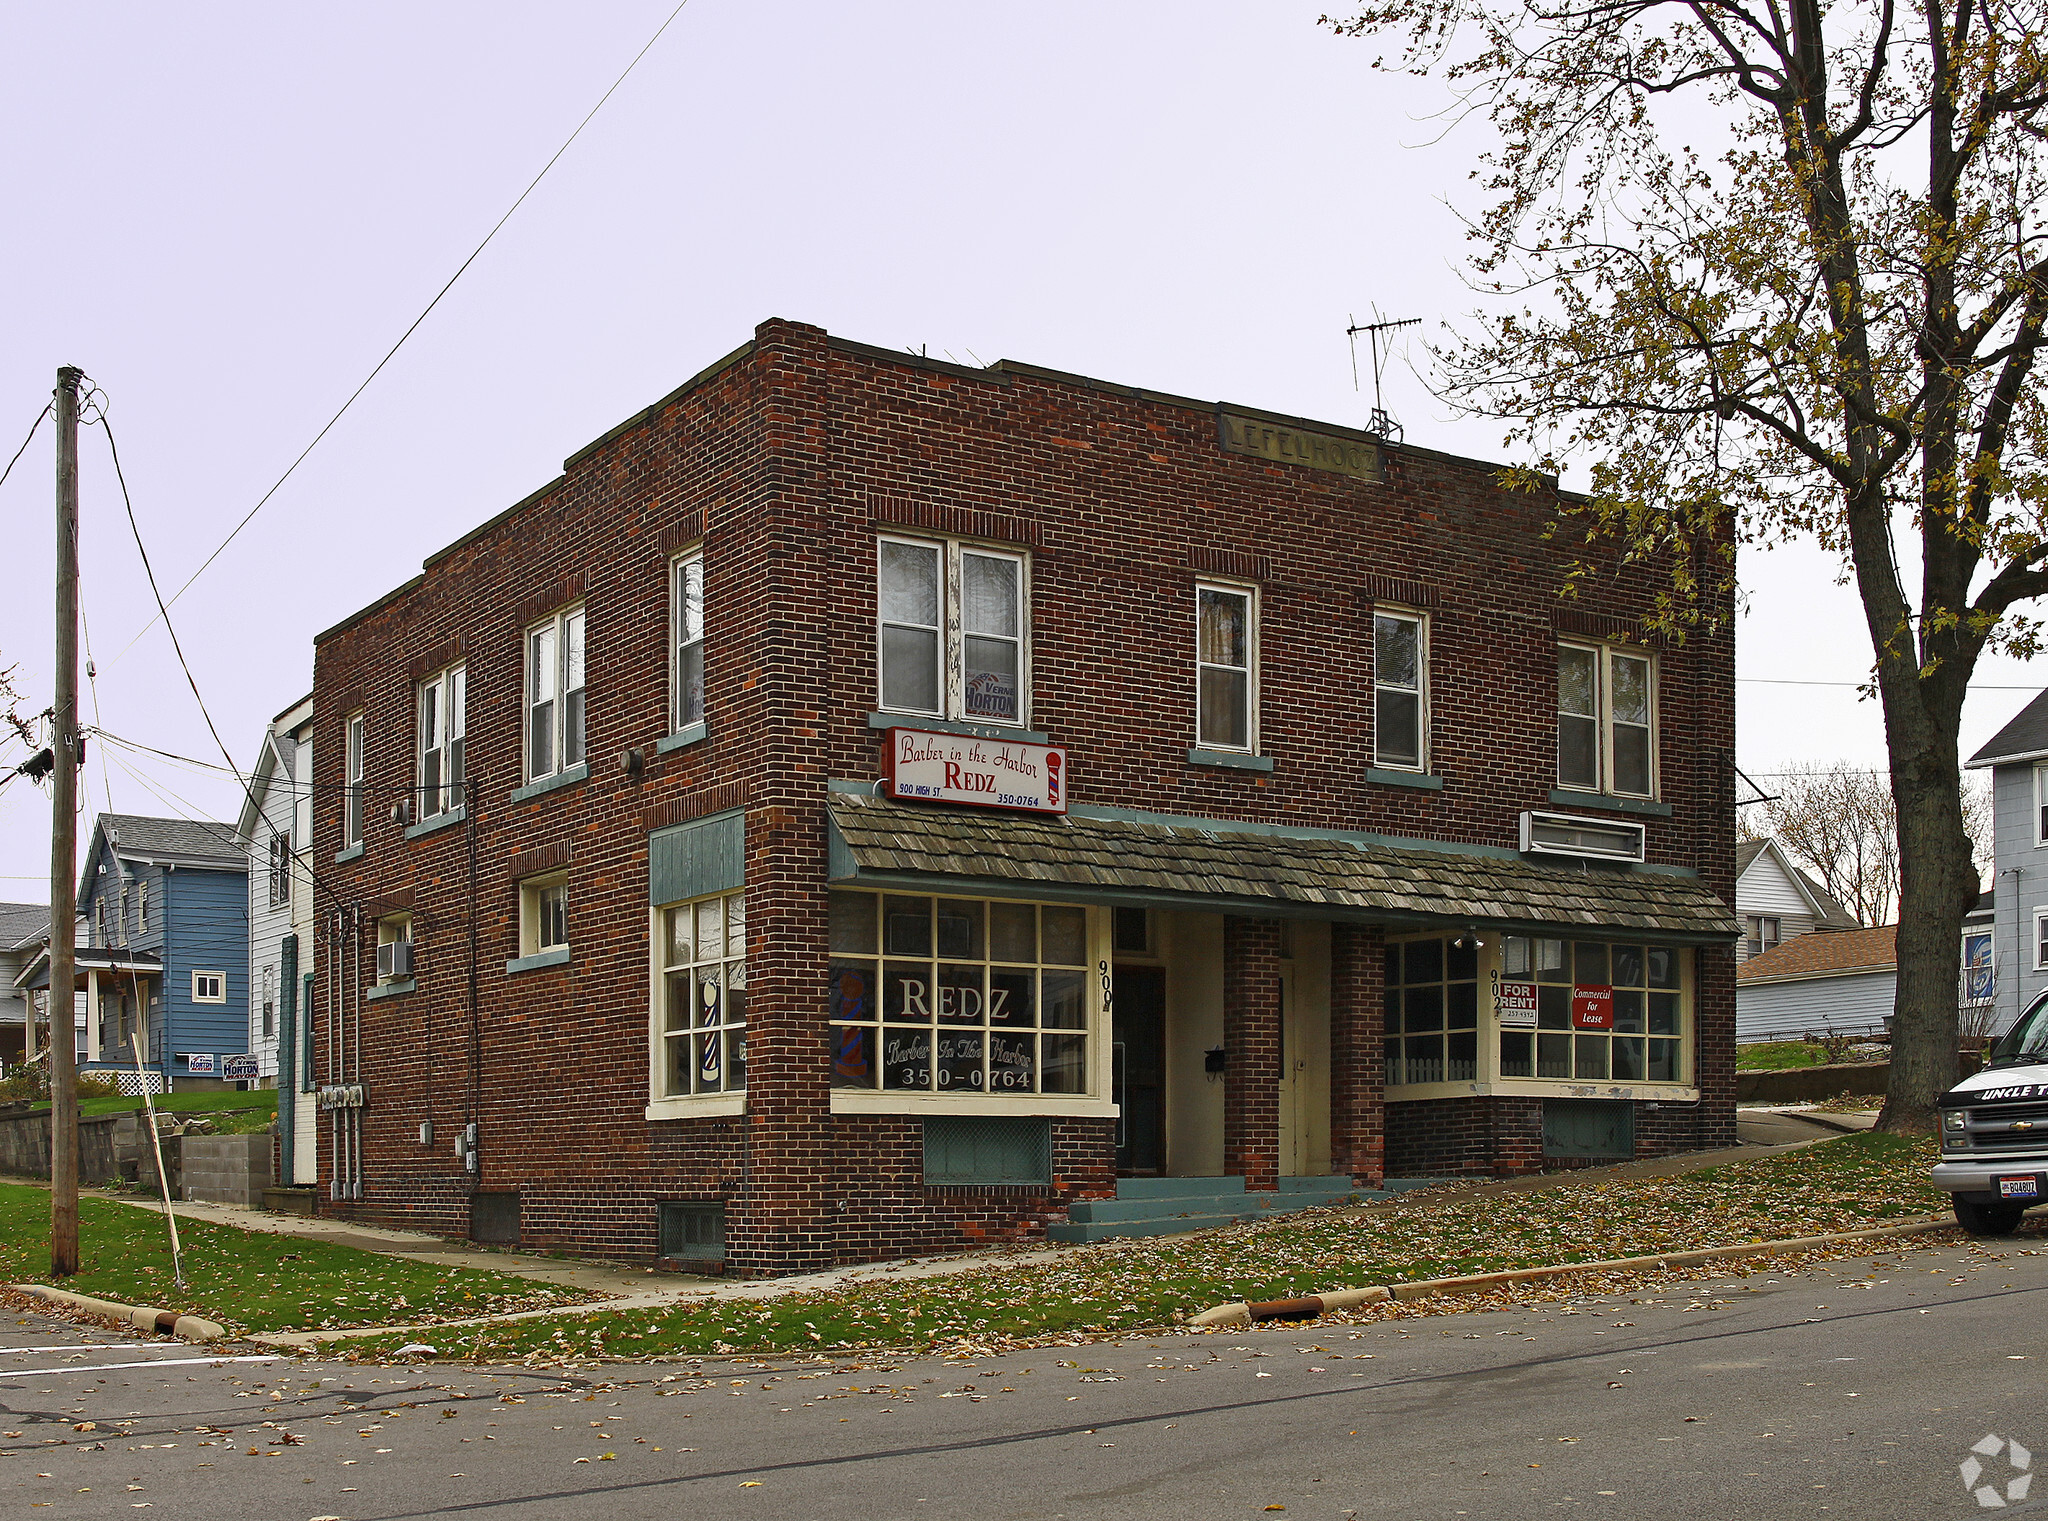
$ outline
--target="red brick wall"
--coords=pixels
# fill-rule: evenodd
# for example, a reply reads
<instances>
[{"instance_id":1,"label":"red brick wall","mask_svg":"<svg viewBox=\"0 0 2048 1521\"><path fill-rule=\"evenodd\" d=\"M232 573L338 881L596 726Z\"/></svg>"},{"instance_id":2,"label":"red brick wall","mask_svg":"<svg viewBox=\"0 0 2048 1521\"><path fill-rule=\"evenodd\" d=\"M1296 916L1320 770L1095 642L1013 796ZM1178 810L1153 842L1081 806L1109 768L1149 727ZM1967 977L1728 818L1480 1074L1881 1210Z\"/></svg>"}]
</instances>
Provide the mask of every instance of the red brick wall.
<instances>
[{"instance_id":1,"label":"red brick wall","mask_svg":"<svg viewBox=\"0 0 2048 1521\"><path fill-rule=\"evenodd\" d=\"M1278 963L1282 931L1278 921L1226 916L1223 921L1223 999L1226 1060L1224 1107L1224 1174L1243 1176L1247 1190L1275 1190L1279 1166L1279 1090L1281 1046L1281 990Z\"/></svg>"},{"instance_id":2,"label":"red brick wall","mask_svg":"<svg viewBox=\"0 0 2048 1521\"><path fill-rule=\"evenodd\" d=\"M1365 1186L1376 1186L1385 1170L1383 1037L1385 962L1384 932L1378 927L1337 923L1331 929L1330 1005L1330 1137L1332 1174L1347 1175Z\"/></svg>"},{"instance_id":3,"label":"red brick wall","mask_svg":"<svg viewBox=\"0 0 2048 1521\"><path fill-rule=\"evenodd\" d=\"M751 351L585 450L530 502L433 560L419 580L322 639L316 654L316 755L323 798L339 798L344 714L361 704L371 719L366 852L339 865L339 807L323 803L315 831L322 909L412 891L419 991L363 1007L369 1193L351 1212L460 1231L471 1185L449 1143L469 1118L482 1126L482 1187L521 1189L526 1239L638 1256L652 1252L657 1198L725 1199L735 1270L772 1271L966 1241L1005 1228L1013 1203L927 1189L907 1160L911 1121L833 1118L825 1085L823 801L827 779L877 774L874 543L878 530L971 533L1031 554L1032 725L1068 747L1075 802L1502 845L1552 785L1557 632L1620 629L1651 605L1659 570L1628 566L1562 610L1554 594L1564 557L1543 535L1552 500L1498 490L1490 466L1406 448L1390 450L1384 485L1223 453L1212 406L1019 370L975 372L846 343L799 324L766 322ZM751 1071L747 1118L647 1122L647 829L739 804L747 807ZM1725 627L1660 651L1661 789L1675 816L1648 819L1651 859L1695 866L1724 898L1733 896L1727 762L1732 746L1732 643ZM1194 586L1219 565L1259 579L1261 734L1271 773L1192 766ZM518 805L523 620L580 593L589 613L588 781ZM1434 792L1369 784L1367 654L1374 596L1398 596L1431 611ZM473 823L406 842L386 811L413 778L412 683L421 661L465 658ZM667 556L701 532L706 550L708 740L661 756L652 747L668 731ZM568 852L574 962L508 977L518 938L513 857L540 847ZM1733 1115L1732 1029L1732 972L1706 956L1700 983L1702 1070L1712 1116ZM1061 1124L1062 1176L1106 1187L1105 1123ZM472 930L478 946L474 1048L468 969ZM613 764L629 746L647 754L637 775ZM1371 1145L1354 1119L1353 1166ZM1371 1078L1345 1102L1367 1113ZM847 1142L871 1138L887 1165Z\"/></svg>"}]
</instances>

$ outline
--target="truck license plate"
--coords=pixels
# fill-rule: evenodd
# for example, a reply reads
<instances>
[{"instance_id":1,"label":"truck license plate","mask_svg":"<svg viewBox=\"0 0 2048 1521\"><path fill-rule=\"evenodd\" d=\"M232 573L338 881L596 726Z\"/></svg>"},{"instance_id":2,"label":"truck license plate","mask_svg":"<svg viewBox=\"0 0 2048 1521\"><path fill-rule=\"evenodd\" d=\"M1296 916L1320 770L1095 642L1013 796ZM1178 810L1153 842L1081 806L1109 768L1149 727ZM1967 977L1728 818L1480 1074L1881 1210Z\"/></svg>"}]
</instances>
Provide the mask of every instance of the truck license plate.
<instances>
[{"instance_id":1,"label":"truck license plate","mask_svg":"<svg viewBox=\"0 0 2048 1521\"><path fill-rule=\"evenodd\" d=\"M2032 1199L2039 1196L2038 1180L2034 1175L2021 1177L2001 1177L1998 1181L2000 1196L2009 1199Z\"/></svg>"}]
</instances>

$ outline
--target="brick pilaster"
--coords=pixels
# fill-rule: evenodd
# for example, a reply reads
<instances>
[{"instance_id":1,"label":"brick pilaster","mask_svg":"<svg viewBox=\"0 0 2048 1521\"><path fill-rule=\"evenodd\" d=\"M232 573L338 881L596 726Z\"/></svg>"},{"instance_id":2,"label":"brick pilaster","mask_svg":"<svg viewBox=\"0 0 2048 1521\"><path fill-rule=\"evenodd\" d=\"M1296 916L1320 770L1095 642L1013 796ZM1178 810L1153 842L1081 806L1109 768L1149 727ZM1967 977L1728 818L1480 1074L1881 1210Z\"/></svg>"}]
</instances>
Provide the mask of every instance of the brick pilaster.
<instances>
[{"instance_id":1,"label":"brick pilaster","mask_svg":"<svg viewBox=\"0 0 2048 1521\"><path fill-rule=\"evenodd\" d=\"M1224 1042L1227 1052L1225 1087L1224 1163L1225 1174L1243 1175L1247 1189L1271 1191L1277 1187L1279 1156L1279 1105L1281 993L1278 966L1280 927L1276 921L1225 916L1224 923Z\"/></svg>"},{"instance_id":2,"label":"brick pilaster","mask_svg":"<svg viewBox=\"0 0 2048 1521\"><path fill-rule=\"evenodd\" d=\"M1385 1174L1384 1099L1384 933L1379 927L1336 923L1332 925L1330 1003L1330 1149L1332 1174L1349 1176L1362 1185L1377 1187Z\"/></svg>"}]
</instances>

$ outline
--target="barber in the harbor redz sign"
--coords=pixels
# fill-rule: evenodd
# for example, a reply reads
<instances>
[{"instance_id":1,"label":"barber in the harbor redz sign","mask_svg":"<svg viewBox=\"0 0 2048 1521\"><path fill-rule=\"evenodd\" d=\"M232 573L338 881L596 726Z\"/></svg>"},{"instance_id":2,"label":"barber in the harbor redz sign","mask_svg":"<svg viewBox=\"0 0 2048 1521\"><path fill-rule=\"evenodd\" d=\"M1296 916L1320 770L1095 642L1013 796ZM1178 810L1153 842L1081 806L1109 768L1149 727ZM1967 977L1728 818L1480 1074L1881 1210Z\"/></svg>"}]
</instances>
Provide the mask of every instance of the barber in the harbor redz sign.
<instances>
[{"instance_id":1,"label":"barber in the harbor redz sign","mask_svg":"<svg viewBox=\"0 0 2048 1521\"><path fill-rule=\"evenodd\" d=\"M1067 784L1065 752L1062 748L901 728L889 730L890 758L886 789L893 797L1062 814L1066 811Z\"/></svg>"},{"instance_id":2,"label":"barber in the harbor redz sign","mask_svg":"<svg viewBox=\"0 0 2048 1521\"><path fill-rule=\"evenodd\" d=\"M1572 1028L1579 1030L1612 1030L1614 1026L1613 990L1611 986L1597 985L1574 985L1571 1006Z\"/></svg>"}]
</instances>

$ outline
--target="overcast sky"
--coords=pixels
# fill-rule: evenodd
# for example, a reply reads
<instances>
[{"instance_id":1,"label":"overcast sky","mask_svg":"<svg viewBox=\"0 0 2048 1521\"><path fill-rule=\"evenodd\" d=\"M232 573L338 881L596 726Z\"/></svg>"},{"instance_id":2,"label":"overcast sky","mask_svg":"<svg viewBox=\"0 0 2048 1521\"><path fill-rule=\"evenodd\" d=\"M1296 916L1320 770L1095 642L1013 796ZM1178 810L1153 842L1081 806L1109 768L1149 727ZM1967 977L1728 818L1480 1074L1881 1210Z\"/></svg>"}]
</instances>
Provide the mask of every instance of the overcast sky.
<instances>
[{"instance_id":1,"label":"overcast sky","mask_svg":"<svg viewBox=\"0 0 2048 1521\"><path fill-rule=\"evenodd\" d=\"M1457 273L1465 239L1451 208L1485 142L1471 130L1438 137L1436 91L1371 72L1366 48L1315 26L1323 0L951 3L695 0L338 427L173 611L192 669L238 761L310 682L312 635L409 577L424 556L554 477L563 458L779 316L972 362L1007 358L1357 425L1372 403L1354 391L1344 326L1354 312L1453 322L1474 304ZM322 427L658 27L674 3L162 6L13 7L0 60L1 257L8 297L0 363L0 461L12 454L66 362L102 387L142 529L166 590L184 581ZM1854 598L1815 551L1748 554L1740 658L1740 763L1761 774L1793 759L1882 763L1879 714L1846 686L1771 686L1760 679L1855 683L1870 661ZM184 756L216 756L160 626L129 647L152 611L99 431L82 440L83 594L99 676L85 718L120 736ZM0 492L5 538L0 651L35 710L49 701L52 447L46 426ZM226 779L104 747L87 768L88 810L234 816L239 790ZM43 900L48 862L47 798L20 781L0 792L0 899ZM1499 427L1448 420L1397 359L1386 398L1415 444L1501 458ZM2025 703L2029 668L1989 661L1965 717L1967 752Z\"/></svg>"}]
</instances>

